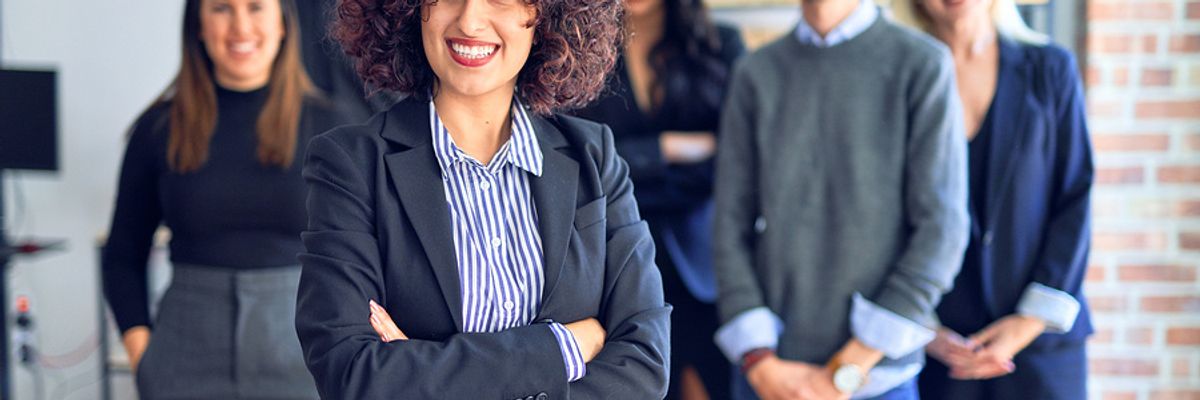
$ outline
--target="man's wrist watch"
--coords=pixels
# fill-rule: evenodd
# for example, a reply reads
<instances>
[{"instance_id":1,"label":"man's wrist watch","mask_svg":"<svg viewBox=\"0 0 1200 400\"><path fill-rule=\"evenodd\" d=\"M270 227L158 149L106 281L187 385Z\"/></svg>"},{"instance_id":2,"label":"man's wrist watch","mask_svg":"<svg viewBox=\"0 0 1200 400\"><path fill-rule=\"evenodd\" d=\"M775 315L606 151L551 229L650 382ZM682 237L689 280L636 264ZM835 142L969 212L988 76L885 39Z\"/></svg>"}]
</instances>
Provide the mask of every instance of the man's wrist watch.
<instances>
[{"instance_id":1,"label":"man's wrist watch","mask_svg":"<svg viewBox=\"0 0 1200 400\"><path fill-rule=\"evenodd\" d=\"M769 348L755 348L745 353L742 358L740 367L743 375L748 374L753 367L769 356L774 354L774 350Z\"/></svg>"},{"instance_id":2,"label":"man's wrist watch","mask_svg":"<svg viewBox=\"0 0 1200 400\"><path fill-rule=\"evenodd\" d=\"M833 382L835 387L844 394L851 394L861 389L867 380L866 371L861 367L857 365L849 363L844 363L837 366L833 374Z\"/></svg>"}]
</instances>

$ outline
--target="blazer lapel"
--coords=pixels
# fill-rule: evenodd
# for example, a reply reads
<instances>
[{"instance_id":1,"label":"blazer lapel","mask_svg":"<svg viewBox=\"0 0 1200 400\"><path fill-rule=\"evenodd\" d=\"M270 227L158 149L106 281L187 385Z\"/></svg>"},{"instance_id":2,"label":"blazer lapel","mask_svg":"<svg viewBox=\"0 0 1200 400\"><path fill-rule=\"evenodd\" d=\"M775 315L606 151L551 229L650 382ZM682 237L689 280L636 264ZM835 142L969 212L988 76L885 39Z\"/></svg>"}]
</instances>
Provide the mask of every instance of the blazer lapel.
<instances>
[{"instance_id":1,"label":"blazer lapel","mask_svg":"<svg viewBox=\"0 0 1200 400\"><path fill-rule=\"evenodd\" d=\"M1001 70L997 84L997 92L994 101L1000 111L994 117L991 147L989 151L989 164L997 168L989 168L986 210L980 221L986 221L985 230L993 229L999 208L1004 201L1011 180L1019 161L1017 155L1034 122L1031 112L1037 105L1029 83L1032 78L1031 66L1025 61L1020 45L1006 38L1000 40L1001 60Z\"/></svg>"},{"instance_id":2,"label":"blazer lapel","mask_svg":"<svg viewBox=\"0 0 1200 400\"><path fill-rule=\"evenodd\" d=\"M542 238L543 250L544 286L542 296L542 310L546 309L545 304L556 286L564 263L567 248L572 234L578 183L578 163L558 149L567 147L568 143L557 128L544 118L530 115L543 155L543 172L540 177L532 176L530 183L538 218L539 232Z\"/></svg>"},{"instance_id":3,"label":"blazer lapel","mask_svg":"<svg viewBox=\"0 0 1200 400\"><path fill-rule=\"evenodd\" d=\"M436 158L432 149L428 109L428 103L410 98L403 106L395 108L389 122L397 125L386 129L385 137L411 147L406 150L385 155L384 159L393 187L401 201L401 205L410 219L432 268L456 326L462 332L463 325L461 289L457 261L454 251L450 213L444 194L444 186Z\"/></svg>"}]
</instances>

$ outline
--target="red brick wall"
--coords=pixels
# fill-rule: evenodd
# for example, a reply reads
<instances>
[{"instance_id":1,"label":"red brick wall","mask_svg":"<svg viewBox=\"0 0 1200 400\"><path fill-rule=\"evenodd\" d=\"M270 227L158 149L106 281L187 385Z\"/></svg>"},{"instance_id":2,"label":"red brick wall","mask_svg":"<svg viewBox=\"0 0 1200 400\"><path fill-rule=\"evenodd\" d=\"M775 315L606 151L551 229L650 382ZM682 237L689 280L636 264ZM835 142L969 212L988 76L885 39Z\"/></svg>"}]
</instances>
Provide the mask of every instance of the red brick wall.
<instances>
[{"instance_id":1,"label":"red brick wall","mask_svg":"<svg viewBox=\"0 0 1200 400\"><path fill-rule=\"evenodd\" d=\"M1098 178L1094 197L1095 233L1086 290L1094 312L1098 331L1090 343L1091 399L1153 400L1200 399L1200 204L1200 0L1090 0L1087 8L1088 30L1085 59L1091 131L1097 156Z\"/></svg>"}]
</instances>

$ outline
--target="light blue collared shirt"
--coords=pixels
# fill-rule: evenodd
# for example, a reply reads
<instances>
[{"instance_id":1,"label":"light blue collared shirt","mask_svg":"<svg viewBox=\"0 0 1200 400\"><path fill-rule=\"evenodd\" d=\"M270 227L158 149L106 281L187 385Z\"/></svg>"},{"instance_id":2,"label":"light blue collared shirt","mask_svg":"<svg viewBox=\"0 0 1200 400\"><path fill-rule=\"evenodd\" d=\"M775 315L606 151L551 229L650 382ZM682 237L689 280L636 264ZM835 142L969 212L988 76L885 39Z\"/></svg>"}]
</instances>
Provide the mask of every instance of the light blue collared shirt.
<instances>
[{"instance_id":1,"label":"light blue collared shirt","mask_svg":"<svg viewBox=\"0 0 1200 400\"><path fill-rule=\"evenodd\" d=\"M810 26L805 19L801 18L794 32L797 39L802 43L823 48L832 47L849 40L857 36L868 29L876 20L879 16L879 10L870 0L860 0L859 4L854 11L826 35L823 37Z\"/></svg>"}]
</instances>

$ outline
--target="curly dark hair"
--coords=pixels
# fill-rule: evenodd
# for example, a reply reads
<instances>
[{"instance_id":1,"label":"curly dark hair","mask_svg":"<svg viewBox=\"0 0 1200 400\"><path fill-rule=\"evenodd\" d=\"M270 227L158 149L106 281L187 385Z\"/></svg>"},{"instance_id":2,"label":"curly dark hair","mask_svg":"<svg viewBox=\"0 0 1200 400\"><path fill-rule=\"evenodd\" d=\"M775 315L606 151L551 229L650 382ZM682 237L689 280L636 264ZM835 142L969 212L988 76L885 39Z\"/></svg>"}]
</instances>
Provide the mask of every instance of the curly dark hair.
<instances>
[{"instance_id":1,"label":"curly dark hair","mask_svg":"<svg viewBox=\"0 0 1200 400\"><path fill-rule=\"evenodd\" d=\"M523 0L536 8L534 43L529 57L518 76L517 86L522 99L531 110L541 115L583 107L595 99L604 86L605 79L617 59L623 34L623 0ZM421 10L424 5L433 5L438 0L339 0L330 34L354 60L355 68L366 85L373 88L420 96L427 95L436 78L424 53L421 35Z\"/></svg>"}]
</instances>

